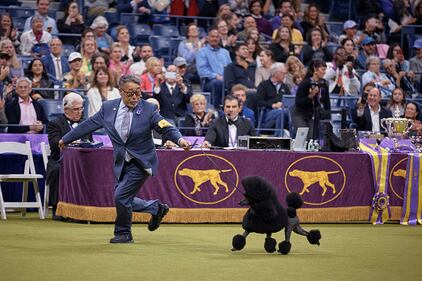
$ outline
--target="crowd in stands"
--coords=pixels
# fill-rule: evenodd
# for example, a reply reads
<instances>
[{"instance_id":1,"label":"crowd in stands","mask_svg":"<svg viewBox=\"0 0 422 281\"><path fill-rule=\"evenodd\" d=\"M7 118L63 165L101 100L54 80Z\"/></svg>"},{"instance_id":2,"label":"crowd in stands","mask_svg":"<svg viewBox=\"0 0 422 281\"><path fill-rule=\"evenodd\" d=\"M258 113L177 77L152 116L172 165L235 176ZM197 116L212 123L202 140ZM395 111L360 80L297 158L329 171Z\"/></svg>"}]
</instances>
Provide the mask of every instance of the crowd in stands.
<instances>
[{"instance_id":1,"label":"crowd in stands","mask_svg":"<svg viewBox=\"0 0 422 281\"><path fill-rule=\"evenodd\" d=\"M421 136L420 105L416 100L422 97L422 0L356 0L358 15L355 20L345 19L341 23L331 24L322 12L324 1L307 2L299 0L176 0L172 1L148 0L61 1L62 18L51 18L50 0L36 0L36 11L26 19L22 28L17 28L14 23L23 19L12 17L12 8L0 6L0 123L15 125L7 127L7 132L40 133L48 121L38 101L62 99L69 92L79 93L87 102L87 117L99 112L102 102L121 97L117 86L121 75L133 74L141 80L140 87L144 99L154 98L160 104L160 113L170 122L181 127L186 135L206 136L206 129L213 121L220 122L227 106L237 106L226 96L233 96L240 100L239 114L255 127L273 130L277 136L283 135L293 128L310 127L309 138L316 138L312 129L320 119L331 119L332 108L346 108L350 113L351 122L358 130L383 131L378 121L387 116L397 115L416 120L411 130ZM153 34L159 26L177 26L177 37ZM157 36L166 41L167 53L152 43L151 38ZM134 21L129 24L115 19L128 14ZM151 31L149 40L138 33L140 27ZM402 35L402 29L415 26L412 36ZM293 104L287 104L285 97L293 96ZM213 140L220 139L213 128ZM173 47L168 45L172 40L179 44ZM0 129L3 133L8 125L3 125ZM185 17L179 21L177 16Z\"/></svg>"}]
</instances>

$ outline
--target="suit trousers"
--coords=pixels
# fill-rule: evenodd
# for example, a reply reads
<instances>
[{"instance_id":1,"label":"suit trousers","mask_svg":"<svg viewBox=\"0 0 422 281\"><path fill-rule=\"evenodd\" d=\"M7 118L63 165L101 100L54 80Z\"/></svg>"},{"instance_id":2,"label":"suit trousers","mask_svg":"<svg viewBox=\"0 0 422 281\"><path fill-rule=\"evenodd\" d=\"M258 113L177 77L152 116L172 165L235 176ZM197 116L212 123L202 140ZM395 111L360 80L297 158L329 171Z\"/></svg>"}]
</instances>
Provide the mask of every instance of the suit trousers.
<instances>
[{"instance_id":1,"label":"suit trousers","mask_svg":"<svg viewBox=\"0 0 422 281\"><path fill-rule=\"evenodd\" d=\"M116 217L114 234L116 235L131 234L132 216L132 212L138 212L149 213L153 215L157 215L159 200L144 200L135 196L149 176L149 175L133 158L130 162L125 162L121 176L116 185L114 195L115 195Z\"/></svg>"}]
</instances>

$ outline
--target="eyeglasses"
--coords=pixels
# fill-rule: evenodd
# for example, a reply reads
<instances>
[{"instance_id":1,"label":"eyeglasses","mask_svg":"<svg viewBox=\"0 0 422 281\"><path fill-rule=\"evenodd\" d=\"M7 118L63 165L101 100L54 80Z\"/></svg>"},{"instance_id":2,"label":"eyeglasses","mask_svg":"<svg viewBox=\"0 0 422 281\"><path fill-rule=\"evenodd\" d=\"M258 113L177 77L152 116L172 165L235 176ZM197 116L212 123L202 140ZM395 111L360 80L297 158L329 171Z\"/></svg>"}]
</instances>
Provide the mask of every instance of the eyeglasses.
<instances>
[{"instance_id":1,"label":"eyeglasses","mask_svg":"<svg viewBox=\"0 0 422 281\"><path fill-rule=\"evenodd\" d=\"M67 108L70 109L72 112L77 113L82 112L84 109L84 107L81 107L77 108Z\"/></svg>"},{"instance_id":2,"label":"eyeglasses","mask_svg":"<svg viewBox=\"0 0 422 281\"><path fill-rule=\"evenodd\" d=\"M141 95L141 90L138 88L133 90L127 91L126 91L121 88L119 90L123 93L129 98L133 96L133 95L137 95L135 96L138 97Z\"/></svg>"}]
</instances>

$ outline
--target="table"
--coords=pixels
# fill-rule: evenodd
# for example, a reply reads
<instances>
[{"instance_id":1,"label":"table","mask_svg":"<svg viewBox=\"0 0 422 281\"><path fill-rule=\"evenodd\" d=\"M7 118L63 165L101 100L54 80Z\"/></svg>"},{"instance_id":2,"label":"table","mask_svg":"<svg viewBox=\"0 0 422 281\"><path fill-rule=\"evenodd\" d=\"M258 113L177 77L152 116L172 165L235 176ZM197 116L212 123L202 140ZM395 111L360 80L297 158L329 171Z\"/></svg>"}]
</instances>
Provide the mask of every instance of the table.
<instances>
[{"instance_id":1,"label":"table","mask_svg":"<svg viewBox=\"0 0 422 281\"><path fill-rule=\"evenodd\" d=\"M373 172L369 157L366 153L319 153L276 151L248 151L198 150L189 152L174 150L160 150L157 152L160 163L158 174L148 180L138 195L143 198L150 199L158 198L170 205L171 209L164 221L179 223L195 223L240 222L246 209L238 207L238 202L243 199L241 183L242 178L249 175L259 175L268 179L276 188L280 201L286 206L284 199L289 191L302 192L307 174L317 172L319 179L309 184L308 191L303 194L305 205L298 211L302 222L330 222L367 221L374 192ZM112 172L112 148L91 149L65 148L61 169L60 192L57 214L74 219L101 222L113 222L115 217L113 193L114 183L114 176ZM390 163L392 167L390 175L390 201L392 214L391 219L396 220L400 219L404 185L404 172L407 156L403 154L393 154ZM199 170L207 170L217 183L213 186L209 181L201 183L194 173ZM149 216L141 214L134 214L134 221L147 221ZM195 180L201 191L193 192ZM227 183L227 192L223 185ZM323 196L324 186L326 190Z\"/></svg>"}]
</instances>

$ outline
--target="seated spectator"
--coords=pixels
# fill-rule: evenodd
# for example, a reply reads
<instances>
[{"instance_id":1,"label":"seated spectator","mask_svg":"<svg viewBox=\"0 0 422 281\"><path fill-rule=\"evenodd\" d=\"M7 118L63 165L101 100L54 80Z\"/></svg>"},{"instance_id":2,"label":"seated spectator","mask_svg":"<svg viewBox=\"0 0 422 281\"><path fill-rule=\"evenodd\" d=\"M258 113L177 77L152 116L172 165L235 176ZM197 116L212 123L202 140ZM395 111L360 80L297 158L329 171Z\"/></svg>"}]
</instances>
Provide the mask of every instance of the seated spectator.
<instances>
[{"instance_id":1,"label":"seated spectator","mask_svg":"<svg viewBox=\"0 0 422 281\"><path fill-rule=\"evenodd\" d=\"M388 19L389 33L389 42L400 42L400 34L401 30L404 26L411 25L415 24L417 20L411 13L410 4L410 0L393 0L393 7L394 11L393 16Z\"/></svg>"},{"instance_id":2,"label":"seated spectator","mask_svg":"<svg viewBox=\"0 0 422 281\"><path fill-rule=\"evenodd\" d=\"M69 63L66 57L62 55L63 51L63 45L60 39L55 38L50 41L50 54L44 55L41 59L45 67L47 73L50 79L56 84L61 85L63 81L63 74L69 72L70 68L69 67Z\"/></svg>"},{"instance_id":3,"label":"seated spectator","mask_svg":"<svg viewBox=\"0 0 422 281\"><path fill-rule=\"evenodd\" d=\"M0 95L3 99L3 95L6 94L5 97L8 98L7 94L12 91L13 87L12 80L10 77L10 55L6 52L2 50L0 50Z\"/></svg>"},{"instance_id":4,"label":"seated spectator","mask_svg":"<svg viewBox=\"0 0 422 281\"><path fill-rule=\"evenodd\" d=\"M12 80L14 80L25 75L24 74L23 66L21 61L17 56L15 48L12 42L8 39L3 39L0 43L0 51L2 51L8 54L9 56L9 75Z\"/></svg>"},{"instance_id":5,"label":"seated spectator","mask_svg":"<svg viewBox=\"0 0 422 281\"><path fill-rule=\"evenodd\" d=\"M37 9L34 15L34 16L27 18L27 19L24 26L24 32L25 32L29 31L32 27L32 21L34 17L38 17L41 19L42 23L42 30L46 31L51 34L56 34L59 32L58 31L55 19L52 18L48 16L48 12L49 8L50 0L37 0Z\"/></svg>"},{"instance_id":6,"label":"seated spectator","mask_svg":"<svg viewBox=\"0 0 422 281\"><path fill-rule=\"evenodd\" d=\"M245 41L249 38L253 38L255 41L256 42L261 43L266 42L265 38L261 35L256 27L252 27L248 28L245 34L246 34ZM243 41L241 40L237 39L239 40L237 41Z\"/></svg>"},{"instance_id":7,"label":"seated spectator","mask_svg":"<svg viewBox=\"0 0 422 281\"><path fill-rule=\"evenodd\" d=\"M259 84L263 81L269 79L270 75L270 69L274 62L274 57L273 52L267 49L263 49L259 54L260 66L257 67L255 74L255 85L257 88Z\"/></svg>"},{"instance_id":8,"label":"seated spectator","mask_svg":"<svg viewBox=\"0 0 422 281\"><path fill-rule=\"evenodd\" d=\"M407 72L403 71L396 71L401 67L393 62L395 61L388 59L383 60L383 65L386 72L385 74L386 76L394 86L394 88L401 88L407 96L412 97L412 96L416 91L412 84L411 79L411 78L407 76L409 75ZM414 78L414 75L412 71L413 76Z\"/></svg>"},{"instance_id":9,"label":"seated spectator","mask_svg":"<svg viewBox=\"0 0 422 281\"><path fill-rule=\"evenodd\" d=\"M199 39L199 31L198 26L194 23L190 23L187 28L186 39L181 41L178 47L178 57L182 57L186 60L187 64L187 75L190 80L199 80L196 64L196 55L199 49L202 48L205 42L205 39Z\"/></svg>"},{"instance_id":10,"label":"seated spectator","mask_svg":"<svg viewBox=\"0 0 422 281\"><path fill-rule=\"evenodd\" d=\"M348 39L352 40L353 43L356 44L359 42L360 42L359 37L357 34L357 27L358 27L356 22L352 20L347 20L343 25L343 34L339 36L338 40L338 44L343 45L343 40Z\"/></svg>"},{"instance_id":11,"label":"seated spectator","mask_svg":"<svg viewBox=\"0 0 422 281\"><path fill-rule=\"evenodd\" d=\"M90 77L91 75L92 69L91 60L93 56L97 51L97 44L95 40L87 38L88 39L83 40L82 42L81 49L82 63L81 70L84 74L85 76Z\"/></svg>"},{"instance_id":12,"label":"seated spectator","mask_svg":"<svg viewBox=\"0 0 422 281\"><path fill-rule=\"evenodd\" d=\"M274 55L274 59L276 62L280 62L285 63L288 57L292 55L296 55L295 50L295 46L292 44L291 39L291 32L289 28L284 26L280 26L276 31L276 36L269 48L272 52Z\"/></svg>"},{"instance_id":13,"label":"seated spectator","mask_svg":"<svg viewBox=\"0 0 422 281\"><path fill-rule=\"evenodd\" d=\"M64 113L48 123L47 129L48 139L51 151L51 155L47 164L46 177L46 181L49 185L50 189L49 198L49 203L52 207L53 215L53 220L60 220L60 218L56 216L56 211L58 200L60 169L60 157L61 153L58 145L61 138L68 132L77 126L84 120L82 119L83 113L83 99L80 95L71 92L63 98L63 105ZM92 135L90 134L81 139L92 141Z\"/></svg>"},{"instance_id":14,"label":"seated spectator","mask_svg":"<svg viewBox=\"0 0 422 281\"><path fill-rule=\"evenodd\" d=\"M410 65L409 61L405 59L403 52L403 50L400 45L399 43L394 43L389 46L389 47L386 58L389 59L393 60L394 64L396 65L396 69L399 71L403 71L408 72L410 69Z\"/></svg>"},{"instance_id":15,"label":"seated spectator","mask_svg":"<svg viewBox=\"0 0 422 281\"><path fill-rule=\"evenodd\" d=\"M396 115L403 116L404 114L406 103L406 97L403 90L401 88L397 88L393 90L393 91L389 101L388 102L386 106L386 108L390 110L394 116ZM398 114L395 113L398 112Z\"/></svg>"},{"instance_id":16,"label":"seated spectator","mask_svg":"<svg viewBox=\"0 0 422 281\"><path fill-rule=\"evenodd\" d=\"M128 60L124 61L120 61L122 60L122 51L120 43L116 42L110 46L110 61L109 68L112 73L115 73L115 81L116 85L117 83L120 79L120 77L129 73L129 68L132 62Z\"/></svg>"},{"instance_id":17,"label":"seated spectator","mask_svg":"<svg viewBox=\"0 0 422 281\"><path fill-rule=\"evenodd\" d=\"M411 101L406 104L404 113L404 117L413 121L413 123L409 131L408 135L411 136L422 136L422 125L420 117L420 109L418 104L414 102Z\"/></svg>"},{"instance_id":18,"label":"seated spectator","mask_svg":"<svg viewBox=\"0 0 422 281\"><path fill-rule=\"evenodd\" d=\"M224 69L224 79L225 87L229 93L234 84L241 84L247 87L249 91L255 89L255 85L254 81L255 77L256 65L254 62L250 63L246 60L248 56L248 48L246 44L242 43L236 45L235 52L236 56L235 61L227 65Z\"/></svg>"},{"instance_id":19,"label":"seated spectator","mask_svg":"<svg viewBox=\"0 0 422 281\"><path fill-rule=\"evenodd\" d=\"M109 26L107 20L102 16L98 16L97 19L96 17L90 27L94 32L97 45L98 49L102 52L109 54L110 54L110 48L113 42L113 40L111 36L106 32Z\"/></svg>"},{"instance_id":20,"label":"seated spectator","mask_svg":"<svg viewBox=\"0 0 422 281\"><path fill-rule=\"evenodd\" d=\"M182 134L185 136L205 136L207 130L210 123L215 117L213 110L207 109L207 101L204 95L200 94L195 94L190 98L190 102L192 109L192 113L186 113L183 127L186 129L182 129Z\"/></svg>"},{"instance_id":21,"label":"seated spectator","mask_svg":"<svg viewBox=\"0 0 422 281\"><path fill-rule=\"evenodd\" d=\"M160 114L169 121L176 125L177 118L184 117L187 111L187 105L192 95L192 91L183 83L183 77L177 74L177 67L174 65L169 65L165 74L165 82L160 84L160 90L154 93L153 97L159 101L161 109L160 110Z\"/></svg>"},{"instance_id":22,"label":"seated spectator","mask_svg":"<svg viewBox=\"0 0 422 281\"><path fill-rule=\"evenodd\" d=\"M249 4L249 9L252 17L255 19L257 27L260 33L263 33L269 36L271 36L273 31L271 23L266 19L264 18L262 14L263 12L263 8L262 4L260 0L251 0Z\"/></svg>"},{"instance_id":23,"label":"seated spectator","mask_svg":"<svg viewBox=\"0 0 422 281\"><path fill-rule=\"evenodd\" d=\"M12 43L16 50L19 50L20 43L19 38L19 34L13 23L13 18L8 13L4 13L0 15L0 40L2 40L9 39Z\"/></svg>"},{"instance_id":24,"label":"seated spectator","mask_svg":"<svg viewBox=\"0 0 422 281\"><path fill-rule=\"evenodd\" d=\"M203 81L203 90L211 93L211 102L216 106L220 105L221 103L223 92L223 83L224 67L232 62L229 53L226 49L219 47L219 38L217 30L214 29L209 31L207 39L208 43L197 52L196 61L198 72L198 74Z\"/></svg>"},{"instance_id":25,"label":"seated spectator","mask_svg":"<svg viewBox=\"0 0 422 281\"><path fill-rule=\"evenodd\" d=\"M38 51L33 47L38 46L47 46L50 42L52 38L51 34L48 32L43 30L43 17L35 15L31 19L31 29L23 33L20 38L21 42L21 54L27 56L31 55L36 56L44 55L36 52ZM49 1L47 0L39 0L42 1Z\"/></svg>"},{"instance_id":26,"label":"seated spectator","mask_svg":"<svg viewBox=\"0 0 422 281\"><path fill-rule=\"evenodd\" d=\"M97 52L99 53L96 53L92 56L91 61L92 71L94 72L103 67L108 68L109 68L110 63L108 55L103 53ZM89 80L92 81L92 79Z\"/></svg>"},{"instance_id":27,"label":"seated spectator","mask_svg":"<svg viewBox=\"0 0 422 281\"><path fill-rule=\"evenodd\" d=\"M121 61L125 62L130 61L131 63L134 61L133 54L135 47L131 45L130 44L130 35L127 27L123 25L119 25L116 29L117 33L117 39L121 49L122 55Z\"/></svg>"},{"instance_id":28,"label":"seated spectator","mask_svg":"<svg viewBox=\"0 0 422 281\"><path fill-rule=\"evenodd\" d=\"M324 79L328 82L330 95L333 94L340 96L353 96L357 97L360 93L360 89L361 85L357 74L353 67L354 62L354 58L352 56L348 58L343 47L338 47L335 52L334 57L333 63L327 63L327 70Z\"/></svg>"},{"instance_id":29,"label":"seated spectator","mask_svg":"<svg viewBox=\"0 0 422 281\"><path fill-rule=\"evenodd\" d=\"M28 133L35 134L42 133L44 126L47 122L44 113L43 108L34 100L30 96L32 89L32 82L26 77L17 78L16 85L16 92L17 96L10 101L7 102L5 108L6 116L8 120L9 124L19 125L21 126L12 126L8 127L8 133Z\"/></svg>"},{"instance_id":30,"label":"seated spectator","mask_svg":"<svg viewBox=\"0 0 422 281\"><path fill-rule=\"evenodd\" d=\"M364 43L364 39L368 36L372 38L375 42L377 44L384 44L386 43L386 39L385 37L383 24L379 19L377 16L372 15L367 18L364 22L364 29L358 31L357 35L359 38L358 42L356 42L357 45L361 44L363 45Z\"/></svg>"},{"instance_id":31,"label":"seated spectator","mask_svg":"<svg viewBox=\"0 0 422 281\"><path fill-rule=\"evenodd\" d=\"M270 78L261 82L258 86L257 93L257 100L256 104L259 108L264 106L265 110L262 122L262 128L272 128L276 129L275 135L280 136L284 135L283 129L288 127L288 112L283 110L283 105L282 101L284 95L290 95L290 90L284 82L287 70L284 64L276 62L272 66L270 72ZM282 125L284 122L284 128Z\"/></svg>"},{"instance_id":32,"label":"seated spectator","mask_svg":"<svg viewBox=\"0 0 422 281\"><path fill-rule=\"evenodd\" d=\"M296 94L295 101L295 105L291 112L293 125L295 129L302 127L309 127L308 139L319 139L319 120L331 120L331 107L328 86L324 78L326 70L326 63L320 60L314 60L309 69L309 77L303 80L299 85Z\"/></svg>"},{"instance_id":33,"label":"seated spectator","mask_svg":"<svg viewBox=\"0 0 422 281\"><path fill-rule=\"evenodd\" d=\"M247 97L247 89L244 85L240 84L237 84L232 87L231 91L231 95L237 98L240 102L241 109L240 110L239 116L241 116L244 118L248 118L254 126L256 122L255 119L255 114L253 110L247 107L246 103Z\"/></svg>"},{"instance_id":34,"label":"seated spectator","mask_svg":"<svg viewBox=\"0 0 422 281\"><path fill-rule=\"evenodd\" d=\"M293 8L292 1L288 0L281 0L280 2L279 0L278 10L278 14L274 16L271 22L272 24L273 30L274 30L278 29L281 25L286 26L288 26L291 30L295 29L300 32L300 37L302 37L302 32L300 24L297 20L297 17L295 9ZM291 26L289 23L288 25L286 21L283 22L283 18L284 16L288 16L291 21ZM297 32L291 32L293 33L291 34L295 33ZM297 36L299 36L298 33ZM273 36L274 38L274 33Z\"/></svg>"},{"instance_id":35,"label":"seated spectator","mask_svg":"<svg viewBox=\"0 0 422 281\"><path fill-rule=\"evenodd\" d=\"M346 57L351 56L353 56L355 60L354 66L357 67L357 63L356 61L358 57L358 51L353 40L348 38L346 38L342 40L340 45L344 48Z\"/></svg>"},{"instance_id":36,"label":"seated spectator","mask_svg":"<svg viewBox=\"0 0 422 281\"><path fill-rule=\"evenodd\" d=\"M287 74L286 74L284 83L288 86L292 94L293 94L292 88L293 89L295 90L296 93L297 87L304 78L305 80L306 73L306 69L302 62L300 61L298 57L294 56L289 56L286 61Z\"/></svg>"},{"instance_id":37,"label":"seated spectator","mask_svg":"<svg viewBox=\"0 0 422 281\"><path fill-rule=\"evenodd\" d=\"M228 31L229 31L227 22L226 21L222 19L218 19L216 22L214 27L215 27L218 32L219 37L220 41L219 43L220 47L227 49L230 53L233 47L236 43L237 37L236 35L229 35Z\"/></svg>"},{"instance_id":38,"label":"seated spectator","mask_svg":"<svg viewBox=\"0 0 422 281\"><path fill-rule=\"evenodd\" d=\"M94 76L89 89L87 93L87 97L89 102L89 107L88 114L90 118L92 116L99 111L104 101L120 98L119 90L114 87L114 83L111 75L108 68L104 67L100 67L94 72Z\"/></svg>"},{"instance_id":39,"label":"seated spectator","mask_svg":"<svg viewBox=\"0 0 422 281\"><path fill-rule=\"evenodd\" d=\"M164 82L165 80L163 73L163 65L159 58L154 57L150 57L146 63L146 72L141 75L141 83L140 87L142 94L144 98L151 97L154 93L158 93L160 90L160 84Z\"/></svg>"},{"instance_id":40,"label":"seated spectator","mask_svg":"<svg viewBox=\"0 0 422 281\"><path fill-rule=\"evenodd\" d=\"M332 55L329 49L325 46L323 34L319 28L315 28L310 30L306 40L308 44L304 46L302 50L303 62L305 66L310 66L311 62L315 60L323 60L324 62L328 62L332 61Z\"/></svg>"},{"instance_id":41,"label":"seated spectator","mask_svg":"<svg viewBox=\"0 0 422 281\"><path fill-rule=\"evenodd\" d=\"M323 39L325 44L327 41L329 36L329 32L327 27L325 21L324 17L320 15L320 10L318 5L316 4L309 4L304 13L304 17L302 22L300 24L302 28L304 37L308 38L309 34L315 29L319 29L321 32L321 36Z\"/></svg>"},{"instance_id":42,"label":"seated spectator","mask_svg":"<svg viewBox=\"0 0 422 281\"><path fill-rule=\"evenodd\" d=\"M46 71L45 67L43 63L40 59L35 59L30 62L27 70L26 77L30 79L32 83L32 87L33 89L31 95L32 100L47 99L54 99L54 92L46 90L35 90L35 88L53 88L53 83L49 78Z\"/></svg>"},{"instance_id":43,"label":"seated spectator","mask_svg":"<svg viewBox=\"0 0 422 281\"><path fill-rule=\"evenodd\" d=\"M263 42L266 40L264 36L260 33L257 27L256 20L251 16L246 16L243 20L243 30L237 34L237 40L240 41L244 41L249 35L250 29L256 29L258 38L259 38L259 42Z\"/></svg>"},{"instance_id":44,"label":"seated spectator","mask_svg":"<svg viewBox=\"0 0 422 281\"><path fill-rule=\"evenodd\" d=\"M79 10L78 2L72 0L68 2L65 9L65 13L63 18L57 21L58 29L60 33L80 34L84 31L85 27L84 23L84 19ZM64 44L69 44L74 45L75 37L61 36L61 39Z\"/></svg>"},{"instance_id":45,"label":"seated spectator","mask_svg":"<svg viewBox=\"0 0 422 281\"><path fill-rule=\"evenodd\" d=\"M186 60L182 57L176 57L173 62L173 63L177 68L177 74L181 76L183 80L183 84L188 88L188 91L193 92L192 88L192 84L186 74L187 64Z\"/></svg>"},{"instance_id":46,"label":"seated spectator","mask_svg":"<svg viewBox=\"0 0 422 281\"><path fill-rule=\"evenodd\" d=\"M89 28L87 28L82 32L81 37L81 39L76 46L75 51L82 52L82 46L85 40L90 39L95 41L95 35L93 30Z\"/></svg>"},{"instance_id":47,"label":"seated spectator","mask_svg":"<svg viewBox=\"0 0 422 281\"><path fill-rule=\"evenodd\" d=\"M256 64L257 66L260 64L258 55L262 49L262 48L256 38L248 37L245 41L246 44L248 48L248 56L246 59L247 62Z\"/></svg>"},{"instance_id":48,"label":"seated spectator","mask_svg":"<svg viewBox=\"0 0 422 281\"><path fill-rule=\"evenodd\" d=\"M228 0L232 12L243 17L244 17L251 14L250 13L248 5L248 1Z\"/></svg>"},{"instance_id":49,"label":"seated spectator","mask_svg":"<svg viewBox=\"0 0 422 281\"><path fill-rule=\"evenodd\" d=\"M223 107L224 111L224 115L212 121L206 134L205 139L203 143L203 147L209 147L213 146L222 147L237 147L237 139L239 136L243 136L247 135L251 136L255 136L256 134L254 127L250 120L239 116L240 110L240 101L236 98L228 94L224 99Z\"/></svg>"},{"instance_id":50,"label":"seated spectator","mask_svg":"<svg viewBox=\"0 0 422 281\"><path fill-rule=\"evenodd\" d=\"M141 47L140 54L140 61L132 64L129 69L129 72L134 75L139 77L144 74L144 73L147 69L146 68L146 63L148 59L154 56L153 50L151 46L152 45L146 44Z\"/></svg>"},{"instance_id":51,"label":"seated spectator","mask_svg":"<svg viewBox=\"0 0 422 281\"><path fill-rule=\"evenodd\" d=\"M370 56L367 60L367 70L362 76L362 84L364 85L371 82L375 83L376 87L381 89L382 98L389 98L392 92L395 88L395 86L388 78L385 74L380 71L380 59L374 56Z\"/></svg>"},{"instance_id":52,"label":"seated spectator","mask_svg":"<svg viewBox=\"0 0 422 281\"><path fill-rule=\"evenodd\" d=\"M375 40L372 37L368 36L362 41L362 50L360 51L356 60L356 64L358 69L366 69L366 62L369 56L374 56L378 57L378 54Z\"/></svg>"},{"instance_id":53,"label":"seated spectator","mask_svg":"<svg viewBox=\"0 0 422 281\"><path fill-rule=\"evenodd\" d=\"M225 16L232 13L230 6L231 5L229 5L223 2L227 2L226 0L220 1L222 0L218 0L218 2L219 6L218 11L216 15L216 20L221 19Z\"/></svg>"},{"instance_id":54,"label":"seated spectator","mask_svg":"<svg viewBox=\"0 0 422 281\"><path fill-rule=\"evenodd\" d=\"M299 55L304 44L304 40L301 31L294 26L294 19L292 15L290 14L286 14L282 16L281 20L282 26L286 26L290 31L292 38L291 37L291 42L295 47L295 53ZM273 38L277 37L276 29L275 29L273 34Z\"/></svg>"},{"instance_id":55,"label":"seated spectator","mask_svg":"<svg viewBox=\"0 0 422 281\"><path fill-rule=\"evenodd\" d=\"M390 110L384 108L380 105L381 97L381 91L375 87L370 89L366 100L361 98L359 98L355 109L352 110L352 117L353 121L357 124L357 130L362 131L366 131L379 132L384 131L381 125L381 119L386 118L392 117L392 114Z\"/></svg>"},{"instance_id":56,"label":"seated spectator","mask_svg":"<svg viewBox=\"0 0 422 281\"><path fill-rule=\"evenodd\" d=\"M238 16L234 13L231 12L221 17L227 23L228 27L228 34L231 35L237 35L238 30L238 26L240 22Z\"/></svg>"},{"instance_id":57,"label":"seated spectator","mask_svg":"<svg viewBox=\"0 0 422 281\"><path fill-rule=\"evenodd\" d=\"M419 86L418 88L421 93L422 91L422 43L422 39L419 39L414 42L413 48L415 49L415 56L409 60L410 67L410 71L414 72L416 74L415 79L416 83L420 85Z\"/></svg>"},{"instance_id":58,"label":"seated spectator","mask_svg":"<svg viewBox=\"0 0 422 281\"><path fill-rule=\"evenodd\" d=\"M70 54L68 59L70 67L70 71L67 73L65 73L63 78L64 82L63 84L64 88L71 89L84 89L87 83L87 79L85 75L81 70L82 62L82 58L81 54L77 52L74 52Z\"/></svg>"}]
</instances>

